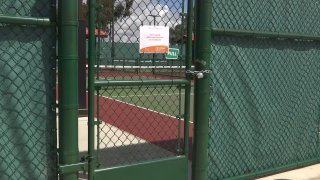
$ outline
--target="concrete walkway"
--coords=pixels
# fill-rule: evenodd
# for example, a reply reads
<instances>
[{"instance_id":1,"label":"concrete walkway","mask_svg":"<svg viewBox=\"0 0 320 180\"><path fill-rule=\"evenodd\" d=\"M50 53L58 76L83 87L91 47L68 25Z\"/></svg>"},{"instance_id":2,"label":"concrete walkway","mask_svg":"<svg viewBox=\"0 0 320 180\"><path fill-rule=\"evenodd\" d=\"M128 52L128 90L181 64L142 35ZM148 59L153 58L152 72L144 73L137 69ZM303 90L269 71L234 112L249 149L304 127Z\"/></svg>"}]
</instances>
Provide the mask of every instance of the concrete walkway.
<instances>
[{"instance_id":1,"label":"concrete walkway","mask_svg":"<svg viewBox=\"0 0 320 180\"><path fill-rule=\"evenodd\" d=\"M131 153L129 152L130 148L120 148L123 147L128 147L129 144L136 145L130 149L137 152L137 150L141 152L142 151L149 152L147 159L153 156L150 152L157 152L153 155L161 154L161 156L169 156L173 154L155 145L148 143L144 140L138 137L136 137L115 127L113 127L107 124L102 124L103 131L107 133L100 134L101 137L112 136L112 134L116 133L114 143L106 142L101 144L104 144L104 146L100 148L106 148L110 149L101 155L102 165L104 161L112 164L115 163L115 164L121 159L125 162L126 157L130 158ZM309 166L309 167L298 169L279 174L258 179L259 180L320 180L320 164ZM88 135L87 130L87 118L79 118L79 150L83 155L86 154L88 143L87 145L88 140L87 139ZM111 139L102 139L101 142L106 141ZM142 160L147 157L140 156ZM130 141L129 143L128 138Z\"/></svg>"},{"instance_id":2,"label":"concrete walkway","mask_svg":"<svg viewBox=\"0 0 320 180\"><path fill-rule=\"evenodd\" d=\"M320 180L320 164L316 164L318 165L315 165L303 168L290 171L283 173L278 174L271 176L259 179L260 180Z\"/></svg>"},{"instance_id":3,"label":"concrete walkway","mask_svg":"<svg viewBox=\"0 0 320 180\"><path fill-rule=\"evenodd\" d=\"M99 149L98 154L99 163L104 167L110 167L116 165L120 165L127 164L128 162L132 163L137 162L142 162L148 160L157 159L165 157L171 157L175 154L147 141L106 123L102 122L100 125L100 132L99 139L100 145ZM79 118L79 146L80 156L83 156L87 154L88 138L87 122L87 118ZM95 136L95 148L97 143L97 136Z\"/></svg>"}]
</instances>

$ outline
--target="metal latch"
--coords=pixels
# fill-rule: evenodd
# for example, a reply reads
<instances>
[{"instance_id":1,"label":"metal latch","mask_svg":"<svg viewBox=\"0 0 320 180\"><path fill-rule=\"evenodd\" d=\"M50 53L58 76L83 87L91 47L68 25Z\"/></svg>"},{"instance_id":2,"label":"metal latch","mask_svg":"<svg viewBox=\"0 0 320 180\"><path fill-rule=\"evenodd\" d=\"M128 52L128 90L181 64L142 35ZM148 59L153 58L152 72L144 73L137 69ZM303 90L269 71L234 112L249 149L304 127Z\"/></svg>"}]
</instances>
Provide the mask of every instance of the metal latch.
<instances>
[{"instance_id":1,"label":"metal latch","mask_svg":"<svg viewBox=\"0 0 320 180\"><path fill-rule=\"evenodd\" d=\"M190 74L195 76L197 79L202 79L203 78L205 74L209 74L212 72L209 70L195 71L188 70L187 69L186 74Z\"/></svg>"}]
</instances>

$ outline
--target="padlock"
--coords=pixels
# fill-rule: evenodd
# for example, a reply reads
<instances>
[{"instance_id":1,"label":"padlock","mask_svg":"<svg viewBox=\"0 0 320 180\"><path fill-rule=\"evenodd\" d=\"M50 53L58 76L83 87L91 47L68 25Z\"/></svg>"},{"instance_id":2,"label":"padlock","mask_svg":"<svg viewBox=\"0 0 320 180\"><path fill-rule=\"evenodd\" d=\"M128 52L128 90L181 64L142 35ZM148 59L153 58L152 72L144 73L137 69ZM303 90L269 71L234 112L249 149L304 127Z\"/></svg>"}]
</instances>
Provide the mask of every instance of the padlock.
<instances>
[{"instance_id":1,"label":"padlock","mask_svg":"<svg viewBox=\"0 0 320 180\"><path fill-rule=\"evenodd\" d=\"M205 75L201 72L199 72L198 74L197 72L197 77L198 79L202 79L204 76Z\"/></svg>"}]
</instances>

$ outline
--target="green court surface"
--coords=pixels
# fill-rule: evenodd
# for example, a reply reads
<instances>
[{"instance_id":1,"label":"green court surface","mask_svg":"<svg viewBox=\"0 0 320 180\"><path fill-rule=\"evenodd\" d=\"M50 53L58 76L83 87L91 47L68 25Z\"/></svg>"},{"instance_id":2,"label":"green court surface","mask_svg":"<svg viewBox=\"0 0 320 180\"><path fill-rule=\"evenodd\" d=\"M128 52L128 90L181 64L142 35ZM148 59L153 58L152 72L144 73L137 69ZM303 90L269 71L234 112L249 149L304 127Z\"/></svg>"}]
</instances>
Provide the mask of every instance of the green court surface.
<instances>
[{"instance_id":1,"label":"green court surface","mask_svg":"<svg viewBox=\"0 0 320 180\"><path fill-rule=\"evenodd\" d=\"M148 87L110 87L106 89L99 90L99 95L105 97L116 100L120 102L125 103L136 106L143 109L148 109L148 110L175 117L183 116L184 112L185 91L183 87L179 89L179 86L152 86ZM193 93L191 95L191 100L190 121L194 122L193 121ZM191 91L193 92L193 86Z\"/></svg>"}]
</instances>

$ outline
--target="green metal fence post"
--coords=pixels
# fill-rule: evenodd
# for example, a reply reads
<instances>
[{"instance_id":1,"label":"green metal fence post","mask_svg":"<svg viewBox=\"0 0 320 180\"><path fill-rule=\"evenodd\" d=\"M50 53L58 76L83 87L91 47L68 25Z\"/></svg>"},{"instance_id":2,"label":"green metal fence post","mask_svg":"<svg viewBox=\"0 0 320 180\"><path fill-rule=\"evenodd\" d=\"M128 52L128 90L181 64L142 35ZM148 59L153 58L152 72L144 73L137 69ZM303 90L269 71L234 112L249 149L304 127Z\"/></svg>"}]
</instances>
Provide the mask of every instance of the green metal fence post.
<instances>
[{"instance_id":1,"label":"green metal fence post","mask_svg":"<svg viewBox=\"0 0 320 180\"><path fill-rule=\"evenodd\" d=\"M194 137L193 157L192 170L192 180L207 180L208 156L208 144L209 108L209 77L206 73L202 79L196 79L195 84L195 98ZM196 15L197 19L196 30L196 62L195 60L196 71L201 71L208 70L211 58L211 30L212 4L212 0L203 0L201 1L197 1L197 8Z\"/></svg>"},{"instance_id":2,"label":"green metal fence post","mask_svg":"<svg viewBox=\"0 0 320 180\"><path fill-rule=\"evenodd\" d=\"M98 29L98 33L96 51L96 74L97 76L95 77L97 81L98 80L100 79L100 73L101 55L101 38L102 22L101 18L103 5L100 0L98 7L99 7L97 14L99 16L97 17ZM96 160L95 161L98 167L99 161L99 154L98 154L100 147L100 124L100 118L98 115L96 118L97 125L96 123L96 143L97 143L96 147L97 151L96 150L95 156ZM96 97L97 95L96 104L96 114L100 114L100 97L99 99L100 93L99 89L100 88L96 89Z\"/></svg>"},{"instance_id":3,"label":"green metal fence post","mask_svg":"<svg viewBox=\"0 0 320 180\"><path fill-rule=\"evenodd\" d=\"M59 164L64 165L73 164L78 163L78 156L79 152L78 147L78 43L78 0L67 0L69 1L60 0L59 3L59 74L59 143ZM74 180L78 179L78 172L73 172L71 173L67 173L60 176L62 180Z\"/></svg>"},{"instance_id":4,"label":"green metal fence post","mask_svg":"<svg viewBox=\"0 0 320 180\"><path fill-rule=\"evenodd\" d=\"M192 47L193 21L193 0L188 0L187 20L187 35L186 54L186 71L191 70L192 56ZM192 77L188 76L187 75L187 79L190 83L185 86L185 111L184 109L185 114L184 133L185 131L184 138L184 145L185 155L189 157L189 131L190 111L190 105L191 99L190 101L191 87L191 83Z\"/></svg>"},{"instance_id":5,"label":"green metal fence post","mask_svg":"<svg viewBox=\"0 0 320 180\"><path fill-rule=\"evenodd\" d=\"M88 64L88 178L89 180L93 180L94 176L95 163L94 140L94 130L95 126L94 117L94 73L95 70L94 67L96 60L96 46L95 33L96 11L96 1L94 0L89 0L89 42L88 55L89 59Z\"/></svg>"}]
</instances>

